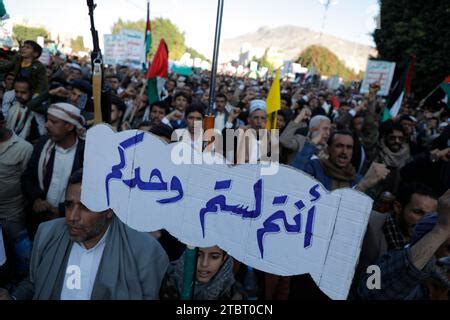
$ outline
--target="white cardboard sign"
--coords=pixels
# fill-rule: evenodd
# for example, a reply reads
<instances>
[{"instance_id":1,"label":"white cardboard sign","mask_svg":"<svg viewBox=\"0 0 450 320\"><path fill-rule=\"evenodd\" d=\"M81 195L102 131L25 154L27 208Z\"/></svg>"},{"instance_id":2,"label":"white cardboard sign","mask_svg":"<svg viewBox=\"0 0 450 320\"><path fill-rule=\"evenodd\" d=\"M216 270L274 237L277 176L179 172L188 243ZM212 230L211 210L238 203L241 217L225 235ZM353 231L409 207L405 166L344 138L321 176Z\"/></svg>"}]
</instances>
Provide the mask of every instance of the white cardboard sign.
<instances>
[{"instance_id":1,"label":"white cardboard sign","mask_svg":"<svg viewBox=\"0 0 450 320\"><path fill-rule=\"evenodd\" d=\"M393 62L374 60L369 60L367 66L366 70L365 77L361 86L360 93L364 94L369 92L369 85L376 82L380 80L381 87L377 94L377 95L382 96L388 96L391 85L393 78L396 64Z\"/></svg>"},{"instance_id":2,"label":"white cardboard sign","mask_svg":"<svg viewBox=\"0 0 450 320\"><path fill-rule=\"evenodd\" d=\"M82 195L82 203L93 211L97 212L112 208L119 218L131 227L141 231L154 231L164 228L181 241L192 246L203 247L218 245L236 259L259 270L285 276L309 273L321 290L333 299L346 299L351 284L373 201L365 195L351 189L342 189L329 193L315 180L303 172L287 166L281 166L276 175L266 176L261 175L261 165L250 165L230 166L223 164L177 164L179 155L188 148L195 158L202 158L202 154L192 150L190 146L181 142L168 145L151 134L133 130L115 133L107 125L97 125L88 131L86 140Z\"/></svg>"}]
</instances>

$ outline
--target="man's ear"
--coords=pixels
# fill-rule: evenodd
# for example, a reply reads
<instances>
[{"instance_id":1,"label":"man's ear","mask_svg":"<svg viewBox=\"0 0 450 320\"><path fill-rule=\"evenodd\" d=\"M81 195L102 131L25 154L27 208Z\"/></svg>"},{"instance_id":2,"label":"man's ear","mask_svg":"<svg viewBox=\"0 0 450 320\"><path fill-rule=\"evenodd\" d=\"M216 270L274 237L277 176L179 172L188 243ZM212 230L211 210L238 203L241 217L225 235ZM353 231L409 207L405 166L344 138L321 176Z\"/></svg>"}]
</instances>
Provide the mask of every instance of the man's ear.
<instances>
[{"instance_id":1,"label":"man's ear","mask_svg":"<svg viewBox=\"0 0 450 320\"><path fill-rule=\"evenodd\" d=\"M76 129L75 125L68 122L66 122L65 125L69 133L70 132Z\"/></svg>"},{"instance_id":2,"label":"man's ear","mask_svg":"<svg viewBox=\"0 0 450 320\"><path fill-rule=\"evenodd\" d=\"M108 209L106 215L108 219L111 219L113 215L113 210L112 209Z\"/></svg>"}]
</instances>

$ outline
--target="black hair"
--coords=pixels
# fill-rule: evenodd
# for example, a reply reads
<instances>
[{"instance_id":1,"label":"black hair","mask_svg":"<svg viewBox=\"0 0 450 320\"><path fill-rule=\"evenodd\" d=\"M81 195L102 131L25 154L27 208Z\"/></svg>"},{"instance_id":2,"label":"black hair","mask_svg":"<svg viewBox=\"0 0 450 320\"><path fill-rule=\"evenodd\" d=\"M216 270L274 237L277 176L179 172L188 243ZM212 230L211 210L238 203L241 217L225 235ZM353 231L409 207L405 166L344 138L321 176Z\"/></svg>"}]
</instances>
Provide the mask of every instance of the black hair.
<instances>
[{"instance_id":1,"label":"black hair","mask_svg":"<svg viewBox=\"0 0 450 320\"><path fill-rule=\"evenodd\" d=\"M218 99L216 98L221 98L225 99L226 103L228 99L227 99L226 95L222 93L217 93L219 94L216 94L215 98Z\"/></svg>"},{"instance_id":2,"label":"black hair","mask_svg":"<svg viewBox=\"0 0 450 320\"><path fill-rule=\"evenodd\" d=\"M164 101L159 101L152 103L150 106L150 113L155 105L156 106L157 106L163 109L164 109L166 115L170 113L170 108L168 104Z\"/></svg>"},{"instance_id":3,"label":"black hair","mask_svg":"<svg viewBox=\"0 0 450 320\"><path fill-rule=\"evenodd\" d=\"M19 77L15 79L14 84L19 83L26 83L28 86L30 92L33 92L33 88L31 83L29 79L24 77Z\"/></svg>"},{"instance_id":4,"label":"black hair","mask_svg":"<svg viewBox=\"0 0 450 320\"><path fill-rule=\"evenodd\" d=\"M286 94L282 94L281 96L281 100L285 100L287 103L287 107L291 107L292 103L291 97L290 96Z\"/></svg>"},{"instance_id":5,"label":"black hair","mask_svg":"<svg viewBox=\"0 0 450 320\"><path fill-rule=\"evenodd\" d=\"M284 118L286 125L290 122L293 116L293 114L292 110L288 109L283 109L285 110L280 110L278 111L278 115L280 115Z\"/></svg>"},{"instance_id":6,"label":"black hair","mask_svg":"<svg viewBox=\"0 0 450 320\"><path fill-rule=\"evenodd\" d=\"M149 121L142 121L142 123L141 121L137 127L138 128L144 126L151 126L151 122Z\"/></svg>"},{"instance_id":7,"label":"black hair","mask_svg":"<svg viewBox=\"0 0 450 320\"><path fill-rule=\"evenodd\" d=\"M197 103L190 105L185 111L185 117L187 120L188 115L191 113L195 112L199 112L202 116L203 117L205 116L205 112L206 106L202 103Z\"/></svg>"},{"instance_id":8,"label":"black hair","mask_svg":"<svg viewBox=\"0 0 450 320\"><path fill-rule=\"evenodd\" d=\"M37 59L41 56L43 49L37 42L30 40L26 40L25 42L24 40L24 45L30 45L33 49L34 52L38 54L38 56L34 58Z\"/></svg>"},{"instance_id":9,"label":"black hair","mask_svg":"<svg viewBox=\"0 0 450 320\"><path fill-rule=\"evenodd\" d=\"M171 140L173 129L169 126L162 123L158 124L152 124L149 130L149 132L156 135L161 137L165 137Z\"/></svg>"},{"instance_id":10,"label":"black hair","mask_svg":"<svg viewBox=\"0 0 450 320\"><path fill-rule=\"evenodd\" d=\"M119 111L125 112L126 110L126 106L122 99L117 96L118 95L111 94L111 104L115 104Z\"/></svg>"},{"instance_id":11,"label":"black hair","mask_svg":"<svg viewBox=\"0 0 450 320\"><path fill-rule=\"evenodd\" d=\"M415 182L411 183L405 183L400 186L397 196L397 201L401 204L403 208L410 203L413 194L418 194L423 196L427 196L434 199L437 199L437 196L433 190L429 187L423 184Z\"/></svg>"},{"instance_id":12,"label":"black hair","mask_svg":"<svg viewBox=\"0 0 450 320\"><path fill-rule=\"evenodd\" d=\"M392 122L388 122L383 125L382 125L380 129L381 135L382 137L386 137L391 134L395 131L399 131L403 133L404 133L404 129L402 125L400 123Z\"/></svg>"},{"instance_id":13,"label":"black hair","mask_svg":"<svg viewBox=\"0 0 450 320\"><path fill-rule=\"evenodd\" d=\"M5 119L5 118L1 110L0 111L0 121L4 121Z\"/></svg>"},{"instance_id":14,"label":"black hair","mask_svg":"<svg viewBox=\"0 0 450 320\"><path fill-rule=\"evenodd\" d=\"M120 83L120 79L118 75L116 74L109 74L105 76L105 79L110 79L115 78L119 80Z\"/></svg>"},{"instance_id":15,"label":"black hair","mask_svg":"<svg viewBox=\"0 0 450 320\"><path fill-rule=\"evenodd\" d=\"M11 76L15 79L16 78L16 74L12 72L9 72L4 75L4 79L6 79L6 77Z\"/></svg>"},{"instance_id":16,"label":"black hair","mask_svg":"<svg viewBox=\"0 0 450 320\"><path fill-rule=\"evenodd\" d=\"M336 135L346 135L352 137L352 138L355 142L355 138L354 135L351 131L347 130L336 130L338 131L334 131L331 133L327 143L329 147L330 146L331 146L334 140Z\"/></svg>"},{"instance_id":17,"label":"black hair","mask_svg":"<svg viewBox=\"0 0 450 320\"><path fill-rule=\"evenodd\" d=\"M181 96L185 98L189 104L192 102L191 97L187 95L184 91L179 91L174 95L173 100L174 101L179 97Z\"/></svg>"},{"instance_id":18,"label":"black hair","mask_svg":"<svg viewBox=\"0 0 450 320\"><path fill-rule=\"evenodd\" d=\"M82 183L83 172L83 168L79 168L71 174L68 184L70 185Z\"/></svg>"},{"instance_id":19,"label":"black hair","mask_svg":"<svg viewBox=\"0 0 450 320\"><path fill-rule=\"evenodd\" d=\"M400 122L405 121L416 122L410 117L412 116L407 115L403 115L399 118L398 123L402 123Z\"/></svg>"}]
</instances>

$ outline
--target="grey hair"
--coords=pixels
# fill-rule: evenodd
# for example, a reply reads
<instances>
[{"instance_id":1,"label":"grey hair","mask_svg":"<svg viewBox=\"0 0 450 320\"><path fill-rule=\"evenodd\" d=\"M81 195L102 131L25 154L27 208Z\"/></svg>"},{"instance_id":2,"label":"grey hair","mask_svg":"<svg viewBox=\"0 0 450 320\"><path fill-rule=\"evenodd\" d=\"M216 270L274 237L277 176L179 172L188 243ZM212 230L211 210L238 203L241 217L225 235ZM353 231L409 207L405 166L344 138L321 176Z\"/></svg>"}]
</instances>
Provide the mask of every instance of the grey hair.
<instances>
[{"instance_id":1,"label":"grey hair","mask_svg":"<svg viewBox=\"0 0 450 320\"><path fill-rule=\"evenodd\" d=\"M323 121L329 121L327 122L331 123L331 121L327 116L321 115L315 115L310 121L309 126L309 130L310 130L318 126Z\"/></svg>"}]
</instances>

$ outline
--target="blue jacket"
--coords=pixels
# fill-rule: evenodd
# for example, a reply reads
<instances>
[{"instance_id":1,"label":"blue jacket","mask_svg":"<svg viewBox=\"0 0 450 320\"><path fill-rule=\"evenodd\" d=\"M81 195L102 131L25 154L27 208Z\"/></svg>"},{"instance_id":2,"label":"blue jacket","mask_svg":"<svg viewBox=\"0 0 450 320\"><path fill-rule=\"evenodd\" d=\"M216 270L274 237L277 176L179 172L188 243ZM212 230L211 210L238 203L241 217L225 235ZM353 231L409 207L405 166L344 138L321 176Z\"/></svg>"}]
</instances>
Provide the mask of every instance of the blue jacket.
<instances>
[{"instance_id":1,"label":"blue jacket","mask_svg":"<svg viewBox=\"0 0 450 320\"><path fill-rule=\"evenodd\" d=\"M292 165L292 166L305 172L311 175L317 180L328 190L332 191L332 179L326 173L319 159L311 159L317 149L311 143L306 143L301 151L297 155ZM358 184L362 177L357 174L354 180L350 182L351 188Z\"/></svg>"}]
</instances>

